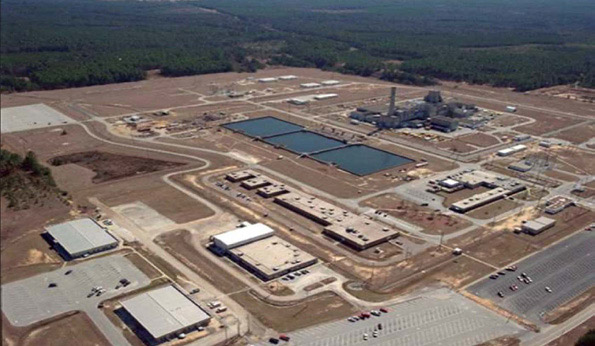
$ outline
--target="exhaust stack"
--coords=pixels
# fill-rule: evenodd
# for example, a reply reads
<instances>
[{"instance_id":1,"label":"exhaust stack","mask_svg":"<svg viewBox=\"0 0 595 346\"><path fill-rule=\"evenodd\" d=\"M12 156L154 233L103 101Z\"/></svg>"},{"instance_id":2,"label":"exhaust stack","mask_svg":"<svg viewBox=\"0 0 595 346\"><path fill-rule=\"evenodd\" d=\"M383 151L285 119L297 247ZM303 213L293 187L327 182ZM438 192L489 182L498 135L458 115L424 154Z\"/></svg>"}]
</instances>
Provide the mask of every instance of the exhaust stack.
<instances>
[{"instance_id":1,"label":"exhaust stack","mask_svg":"<svg viewBox=\"0 0 595 346\"><path fill-rule=\"evenodd\" d=\"M396 91L396 87L391 87L391 91L390 102L388 111L387 115L389 116L393 115L395 108Z\"/></svg>"}]
</instances>

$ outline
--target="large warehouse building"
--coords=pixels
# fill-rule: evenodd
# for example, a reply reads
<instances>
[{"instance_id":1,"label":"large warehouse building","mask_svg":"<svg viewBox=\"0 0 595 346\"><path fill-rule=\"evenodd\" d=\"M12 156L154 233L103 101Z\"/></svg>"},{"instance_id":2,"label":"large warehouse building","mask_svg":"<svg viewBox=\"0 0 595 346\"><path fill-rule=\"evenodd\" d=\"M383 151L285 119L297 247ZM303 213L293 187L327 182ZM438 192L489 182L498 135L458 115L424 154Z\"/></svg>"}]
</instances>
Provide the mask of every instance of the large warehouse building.
<instances>
[{"instance_id":1,"label":"large warehouse building","mask_svg":"<svg viewBox=\"0 0 595 346\"><path fill-rule=\"evenodd\" d=\"M182 333L186 333L208 324L210 320L210 316L197 304L172 285L150 291L120 302L123 308L135 321L139 329L136 331L140 338L147 341L151 344L155 342L162 342L176 337Z\"/></svg>"},{"instance_id":2,"label":"large warehouse building","mask_svg":"<svg viewBox=\"0 0 595 346\"><path fill-rule=\"evenodd\" d=\"M85 256L114 248L118 246L118 240L93 220L89 218L85 218L66 222L46 227L47 234L55 247L65 258L72 259Z\"/></svg>"},{"instance_id":3,"label":"large warehouse building","mask_svg":"<svg viewBox=\"0 0 595 346\"><path fill-rule=\"evenodd\" d=\"M228 251L239 246L272 236L274 233L273 229L261 223L257 223L220 234L213 236L212 240L215 246L224 251Z\"/></svg>"}]
</instances>

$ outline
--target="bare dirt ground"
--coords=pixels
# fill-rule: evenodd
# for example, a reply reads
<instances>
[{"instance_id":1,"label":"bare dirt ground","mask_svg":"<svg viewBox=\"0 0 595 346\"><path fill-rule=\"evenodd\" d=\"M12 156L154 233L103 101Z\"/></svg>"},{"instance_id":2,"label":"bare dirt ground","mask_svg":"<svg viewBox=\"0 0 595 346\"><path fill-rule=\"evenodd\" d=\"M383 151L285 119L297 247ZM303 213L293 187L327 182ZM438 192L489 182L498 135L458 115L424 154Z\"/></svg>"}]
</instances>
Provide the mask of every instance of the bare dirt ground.
<instances>
[{"instance_id":1,"label":"bare dirt ground","mask_svg":"<svg viewBox=\"0 0 595 346\"><path fill-rule=\"evenodd\" d=\"M363 205L369 206L387 213L395 217L417 225L424 228L424 233L433 234L448 234L466 228L472 224L468 221L453 215L448 215L436 212L429 208L420 206L416 204L400 199L394 195L388 195L386 194L364 201Z\"/></svg>"},{"instance_id":2,"label":"bare dirt ground","mask_svg":"<svg viewBox=\"0 0 595 346\"><path fill-rule=\"evenodd\" d=\"M540 247L520 238L509 231L495 231L488 228L480 228L463 235L447 241L448 246L459 247L465 249L465 253L482 260L495 266L500 267L515 260L527 255L540 249Z\"/></svg>"},{"instance_id":3,"label":"bare dirt ground","mask_svg":"<svg viewBox=\"0 0 595 346\"><path fill-rule=\"evenodd\" d=\"M466 143L481 147L489 147L500 143L500 141L494 136L482 133L475 133L473 134L456 137L456 140Z\"/></svg>"},{"instance_id":4,"label":"bare dirt ground","mask_svg":"<svg viewBox=\"0 0 595 346\"><path fill-rule=\"evenodd\" d=\"M63 263L62 259L40 235L41 231L34 229L27 233L11 239L2 242L2 249L0 253L1 265L1 273L0 278L3 283L19 280L35 274L50 271L60 267Z\"/></svg>"},{"instance_id":5,"label":"bare dirt ground","mask_svg":"<svg viewBox=\"0 0 595 346\"><path fill-rule=\"evenodd\" d=\"M595 124L585 124L587 125L572 128L553 135L554 138L556 138L568 141L574 144L580 144L585 142L593 138L595 131Z\"/></svg>"},{"instance_id":6,"label":"bare dirt ground","mask_svg":"<svg viewBox=\"0 0 595 346\"><path fill-rule=\"evenodd\" d=\"M73 311L23 328L13 327L2 313L2 344L9 346L13 345L26 346L49 345L56 346L76 344L86 346L107 346L109 343L85 313Z\"/></svg>"},{"instance_id":7,"label":"bare dirt ground","mask_svg":"<svg viewBox=\"0 0 595 346\"><path fill-rule=\"evenodd\" d=\"M36 329L27 335L23 341L22 346L49 345L56 345L56 346L73 344L85 346L109 345L109 343L89 318L83 313L78 313L71 316L61 319L50 324Z\"/></svg>"},{"instance_id":8,"label":"bare dirt ground","mask_svg":"<svg viewBox=\"0 0 595 346\"><path fill-rule=\"evenodd\" d=\"M399 278L390 282L386 282L386 278L372 278L364 282L363 287L355 289L353 287L353 282L345 284L344 287L349 293L361 299L372 301L383 301L400 295L404 295L426 287L444 286L454 289L462 287L470 283L492 271L492 268L467 257L450 257L440 256L433 260L434 264L423 271L420 270L405 276L399 275Z\"/></svg>"},{"instance_id":9,"label":"bare dirt ground","mask_svg":"<svg viewBox=\"0 0 595 346\"><path fill-rule=\"evenodd\" d=\"M60 166L66 164L76 164L92 170L96 175L91 179L95 183L99 183L154 172L177 167L184 165L184 163L167 161L155 160L148 157L142 157L128 156L96 151L89 151L53 157L49 162L54 166Z\"/></svg>"},{"instance_id":10,"label":"bare dirt ground","mask_svg":"<svg viewBox=\"0 0 595 346\"><path fill-rule=\"evenodd\" d=\"M522 233L517 235L512 232L513 228L521 225L521 221L535 218L541 215L533 209L526 209L520 210L521 214L513 216L488 227L479 228L464 235L448 240L447 246L464 248L466 253L493 265L499 267L528 255L543 248L564 237L581 230L593 221L593 212L577 207L571 207L553 216L547 215L542 216L555 218L557 222L555 226L535 236Z\"/></svg>"},{"instance_id":11,"label":"bare dirt ground","mask_svg":"<svg viewBox=\"0 0 595 346\"><path fill-rule=\"evenodd\" d=\"M595 316L594 316L575 328L563 335L559 338L549 343L544 346L562 346L575 345L578 340L584 335L591 330L595 329Z\"/></svg>"},{"instance_id":12,"label":"bare dirt ground","mask_svg":"<svg viewBox=\"0 0 595 346\"><path fill-rule=\"evenodd\" d=\"M515 115L510 114L506 114L498 117L494 120L490 122L491 127L492 126L499 127L505 127L517 125L524 123L531 120L526 118Z\"/></svg>"}]
</instances>

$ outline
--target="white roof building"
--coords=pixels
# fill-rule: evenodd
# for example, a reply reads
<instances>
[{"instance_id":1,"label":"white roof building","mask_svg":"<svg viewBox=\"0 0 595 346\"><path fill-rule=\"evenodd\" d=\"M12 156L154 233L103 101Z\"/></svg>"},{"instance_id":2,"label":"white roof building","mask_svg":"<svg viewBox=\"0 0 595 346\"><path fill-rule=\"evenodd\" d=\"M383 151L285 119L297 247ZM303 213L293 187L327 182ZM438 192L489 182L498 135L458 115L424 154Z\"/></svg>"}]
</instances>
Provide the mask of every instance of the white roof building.
<instances>
[{"instance_id":1,"label":"white roof building","mask_svg":"<svg viewBox=\"0 0 595 346\"><path fill-rule=\"evenodd\" d=\"M334 98L338 97L338 94L334 93L329 93L327 94L322 94L316 95L313 97L317 100L323 100L327 99Z\"/></svg>"},{"instance_id":2,"label":"white roof building","mask_svg":"<svg viewBox=\"0 0 595 346\"><path fill-rule=\"evenodd\" d=\"M321 87L321 84L317 83L316 83L310 82L312 83L304 83L300 84L300 87L305 88L314 88Z\"/></svg>"},{"instance_id":3,"label":"white roof building","mask_svg":"<svg viewBox=\"0 0 595 346\"><path fill-rule=\"evenodd\" d=\"M268 83L277 81L278 79L274 77L269 77L267 78L261 78L257 80L261 83Z\"/></svg>"},{"instance_id":4,"label":"white roof building","mask_svg":"<svg viewBox=\"0 0 595 346\"><path fill-rule=\"evenodd\" d=\"M340 81L336 80L324 80L326 81L322 81L321 84L327 86L340 84Z\"/></svg>"},{"instance_id":5,"label":"white roof building","mask_svg":"<svg viewBox=\"0 0 595 346\"><path fill-rule=\"evenodd\" d=\"M275 231L268 226L261 223L257 223L220 234L213 236L213 243L219 248L226 251L234 248L243 245L272 236Z\"/></svg>"},{"instance_id":6,"label":"white roof building","mask_svg":"<svg viewBox=\"0 0 595 346\"><path fill-rule=\"evenodd\" d=\"M46 230L56 244L72 258L74 258L116 247L119 241L110 234L93 220L89 218L84 218L46 227Z\"/></svg>"},{"instance_id":7,"label":"white roof building","mask_svg":"<svg viewBox=\"0 0 595 346\"><path fill-rule=\"evenodd\" d=\"M207 324L211 317L197 304L183 294L177 289L171 285L146 292L121 302L122 307L155 339L159 339L192 329L197 326Z\"/></svg>"},{"instance_id":8,"label":"white roof building","mask_svg":"<svg viewBox=\"0 0 595 346\"><path fill-rule=\"evenodd\" d=\"M282 80L293 80L297 79L297 76L293 75L283 75L285 76L280 76L279 79Z\"/></svg>"}]
</instances>

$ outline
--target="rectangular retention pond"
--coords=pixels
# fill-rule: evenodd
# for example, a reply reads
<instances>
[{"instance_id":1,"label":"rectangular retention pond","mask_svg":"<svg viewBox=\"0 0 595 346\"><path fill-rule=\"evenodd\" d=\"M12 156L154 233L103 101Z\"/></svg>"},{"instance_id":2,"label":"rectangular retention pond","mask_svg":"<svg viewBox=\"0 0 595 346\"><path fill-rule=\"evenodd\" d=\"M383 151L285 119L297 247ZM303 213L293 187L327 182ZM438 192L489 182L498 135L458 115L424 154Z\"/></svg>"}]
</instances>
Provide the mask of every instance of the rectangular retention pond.
<instances>
[{"instance_id":1,"label":"rectangular retention pond","mask_svg":"<svg viewBox=\"0 0 595 346\"><path fill-rule=\"evenodd\" d=\"M288 150L298 154L318 152L324 150L340 147L347 145L344 142L309 131L302 131L270 137L265 140L267 142L271 144L281 146Z\"/></svg>"},{"instance_id":2,"label":"rectangular retention pond","mask_svg":"<svg viewBox=\"0 0 595 346\"><path fill-rule=\"evenodd\" d=\"M363 145L353 145L347 147L325 151L311 156L318 160L335 164L340 168L356 175L362 176L409 163L414 162L414 160L382 150Z\"/></svg>"},{"instance_id":3,"label":"rectangular retention pond","mask_svg":"<svg viewBox=\"0 0 595 346\"><path fill-rule=\"evenodd\" d=\"M222 126L228 129L239 132L251 137L258 137L262 138L272 136L294 132L302 130L302 126L270 116L266 117L257 118L224 124Z\"/></svg>"},{"instance_id":4,"label":"rectangular retention pond","mask_svg":"<svg viewBox=\"0 0 595 346\"><path fill-rule=\"evenodd\" d=\"M342 169L358 176L362 176L414 162L414 160L362 144L348 145L343 141L305 130L302 126L270 116L228 123L221 126L251 137L257 137L270 144L281 147L298 154L308 154L313 159L327 163L332 163Z\"/></svg>"}]
</instances>

